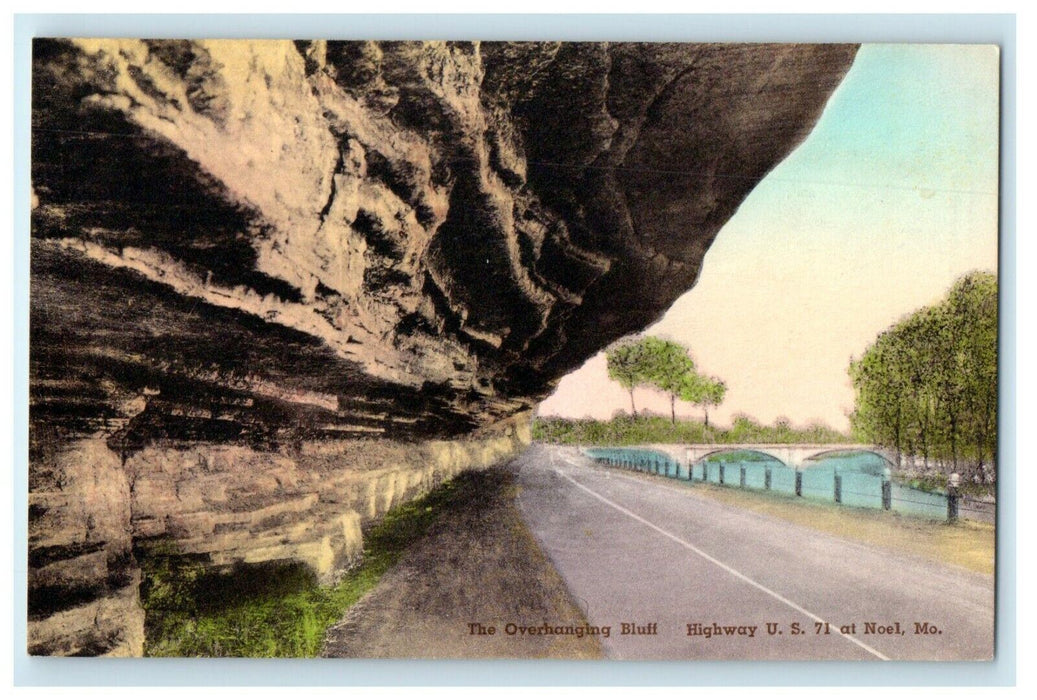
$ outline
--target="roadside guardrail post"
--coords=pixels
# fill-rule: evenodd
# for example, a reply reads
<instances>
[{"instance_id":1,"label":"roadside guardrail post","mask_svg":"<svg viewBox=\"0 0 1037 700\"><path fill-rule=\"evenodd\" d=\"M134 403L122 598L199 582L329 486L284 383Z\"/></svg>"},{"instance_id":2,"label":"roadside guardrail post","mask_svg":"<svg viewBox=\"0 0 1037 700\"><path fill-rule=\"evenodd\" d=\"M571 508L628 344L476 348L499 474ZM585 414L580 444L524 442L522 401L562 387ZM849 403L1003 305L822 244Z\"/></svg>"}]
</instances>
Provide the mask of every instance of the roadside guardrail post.
<instances>
[{"instance_id":1,"label":"roadside guardrail post","mask_svg":"<svg viewBox=\"0 0 1037 700\"><path fill-rule=\"evenodd\" d=\"M947 518L949 522L954 522L958 520L959 498L958 487L960 483L960 475L957 473L952 473L949 477L947 499Z\"/></svg>"}]
</instances>

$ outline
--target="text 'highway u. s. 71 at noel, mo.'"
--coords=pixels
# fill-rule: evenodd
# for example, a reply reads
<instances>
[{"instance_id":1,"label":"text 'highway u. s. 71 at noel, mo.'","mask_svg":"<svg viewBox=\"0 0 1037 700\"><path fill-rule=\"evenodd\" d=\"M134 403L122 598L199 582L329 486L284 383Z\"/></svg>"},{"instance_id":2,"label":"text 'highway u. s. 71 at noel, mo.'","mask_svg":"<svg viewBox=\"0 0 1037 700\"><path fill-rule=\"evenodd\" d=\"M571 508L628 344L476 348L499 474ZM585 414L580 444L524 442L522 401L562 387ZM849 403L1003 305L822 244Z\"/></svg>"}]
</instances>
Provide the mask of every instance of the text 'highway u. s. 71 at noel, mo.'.
<instances>
[{"instance_id":1,"label":"text 'highway u. s. 71 at noel, mo.'","mask_svg":"<svg viewBox=\"0 0 1037 700\"><path fill-rule=\"evenodd\" d=\"M927 635L943 635L942 630L931 622L917 621L906 623L899 621L867 621L838 624L822 621L810 623L796 622L785 623L775 622L764 622L760 624L722 624L718 622L689 622L681 629L660 629L658 622L639 623L631 621L610 625L599 625L564 623L524 623L508 622L496 625L479 622L467 622L468 634L472 636L571 636L579 638L591 635L609 639L614 632L621 636L657 636L669 633L709 639L715 637L739 637L752 638L768 636L842 635L883 636Z\"/></svg>"}]
</instances>

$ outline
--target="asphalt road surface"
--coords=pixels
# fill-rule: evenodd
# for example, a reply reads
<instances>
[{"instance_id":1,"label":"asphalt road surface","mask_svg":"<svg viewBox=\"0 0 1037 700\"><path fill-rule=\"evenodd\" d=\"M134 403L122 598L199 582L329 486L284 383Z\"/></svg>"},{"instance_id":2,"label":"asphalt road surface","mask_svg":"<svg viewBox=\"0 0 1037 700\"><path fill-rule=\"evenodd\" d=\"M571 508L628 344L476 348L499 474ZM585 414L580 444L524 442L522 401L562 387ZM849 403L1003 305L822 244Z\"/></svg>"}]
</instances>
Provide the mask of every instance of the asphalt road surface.
<instances>
[{"instance_id":1,"label":"asphalt road surface","mask_svg":"<svg viewBox=\"0 0 1037 700\"><path fill-rule=\"evenodd\" d=\"M612 659L728 659L986 660L992 658L994 630L994 577L894 553L716 502L687 485L631 475L618 469L600 467L571 448L535 446L517 460L520 509L535 537L564 579ZM561 626L566 620L515 621L523 626Z\"/></svg>"}]
</instances>

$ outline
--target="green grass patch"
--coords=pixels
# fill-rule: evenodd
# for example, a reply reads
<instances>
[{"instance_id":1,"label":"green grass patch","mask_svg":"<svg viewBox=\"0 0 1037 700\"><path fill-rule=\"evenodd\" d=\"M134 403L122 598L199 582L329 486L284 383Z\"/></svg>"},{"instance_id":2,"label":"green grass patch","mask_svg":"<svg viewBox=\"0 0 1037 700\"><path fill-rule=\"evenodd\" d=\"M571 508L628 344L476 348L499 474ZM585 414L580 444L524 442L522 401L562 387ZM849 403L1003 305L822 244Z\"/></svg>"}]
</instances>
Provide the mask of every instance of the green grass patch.
<instances>
[{"instance_id":1,"label":"green grass patch","mask_svg":"<svg viewBox=\"0 0 1037 700\"><path fill-rule=\"evenodd\" d=\"M363 563L350 571L335 586L320 586L313 572L303 564L283 562L235 566L230 572L215 572L207 567L202 557L181 554L167 541L149 543L137 549L142 568L141 600L145 611L145 656L184 657L313 657L320 653L327 628L341 619L345 612L380 580L408 546L423 536L443 512L465 501L474 487L470 474L462 474L418 499L390 510L380 522L365 532Z\"/></svg>"}]
</instances>

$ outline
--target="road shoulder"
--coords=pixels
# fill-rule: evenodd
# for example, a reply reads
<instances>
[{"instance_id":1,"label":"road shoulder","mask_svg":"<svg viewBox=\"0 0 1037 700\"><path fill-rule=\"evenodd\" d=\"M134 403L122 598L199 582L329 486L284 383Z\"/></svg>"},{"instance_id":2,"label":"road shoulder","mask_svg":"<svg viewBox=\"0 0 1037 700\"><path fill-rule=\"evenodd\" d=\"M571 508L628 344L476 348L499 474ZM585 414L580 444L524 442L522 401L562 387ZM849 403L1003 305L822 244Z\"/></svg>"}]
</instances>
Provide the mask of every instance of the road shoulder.
<instances>
[{"instance_id":1,"label":"road shoulder","mask_svg":"<svg viewBox=\"0 0 1037 700\"><path fill-rule=\"evenodd\" d=\"M577 627L586 622L560 577L541 551L520 516L515 501L517 487L512 467L495 467L484 471L461 475L474 497L450 506L423 538L409 548L399 561L366 596L349 610L343 619L328 630L323 657L386 658L537 658L582 659L602 658L602 650L595 637L570 634L507 634L506 625L536 627L547 621Z\"/></svg>"}]
</instances>

